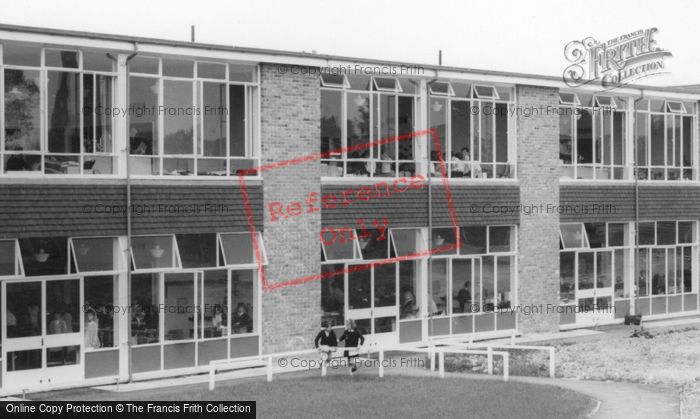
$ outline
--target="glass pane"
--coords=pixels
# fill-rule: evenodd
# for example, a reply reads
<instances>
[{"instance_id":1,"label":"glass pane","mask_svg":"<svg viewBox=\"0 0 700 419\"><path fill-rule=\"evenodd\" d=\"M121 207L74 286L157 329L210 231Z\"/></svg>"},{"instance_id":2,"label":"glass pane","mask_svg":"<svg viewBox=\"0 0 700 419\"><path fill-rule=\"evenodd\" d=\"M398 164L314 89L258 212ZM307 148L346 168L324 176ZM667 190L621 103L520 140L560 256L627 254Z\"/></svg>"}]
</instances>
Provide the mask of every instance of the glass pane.
<instances>
[{"instance_id":1,"label":"glass pane","mask_svg":"<svg viewBox=\"0 0 700 419\"><path fill-rule=\"evenodd\" d=\"M16 262L17 260L15 241L0 241L0 276L9 276L17 274Z\"/></svg>"},{"instance_id":2,"label":"glass pane","mask_svg":"<svg viewBox=\"0 0 700 419\"><path fill-rule=\"evenodd\" d=\"M117 282L113 276L85 277L84 288L84 303L82 310L85 316L85 347L89 348L112 347L116 346L116 335L115 330L118 326L118 322L115 322L115 313L114 306L118 304L114 296L118 294L117 286Z\"/></svg>"},{"instance_id":3,"label":"glass pane","mask_svg":"<svg viewBox=\"0 0 700 419\"><path fill-rule=\"evenodd\" d=\"M58 281L46 281L46 320L47 334L55 334L76 333L80 331L80 293L78 280L62 280Z\"/></svg>"},{"instance_id":4,"label":"glass pane","mask_svg":"<svg viewBox=\"0 0 700 419\"><path fill-rule=\"evenodd\" d=\"M664 165L665 148L664 145L664 129L665 127L663 115L651 115L651 133L650 137L651 145L650 151L651 153L651 165Z\"/></svg>"},{"instance_id":5,"label":"glass pane","mask_svg":"<svg viewBox=\"0 0 700 419\"><path fill-rule=\"evenodd\" d=\"M638 287L640 296L645 296L649 295L649 291L648 262L649 249L640 249L638 256L639 260L639 264Z\"/></svg>"},{"instance_id":6,"label":"glass pane","mask_svg":"<svg viewBox=\"0 0 700 419\"><path fill-rule=\"evenodd\" d=\"M495 120L496 130L495 134L496 160L498 162L508 162L508 109L506 104L497 103L495 107Z\"/></svg>"},{"instance_id":7,"label":"glass pane","mask_svg":"<svg viewBox=\"0 0 700 419\"><path fill-rule=\"evenodd\" d=\"M111 117L112 99L112 90L113 78L106 76L86 74L83 78L83 139L84 151L87 153L112 153L112 121Z\"/></svg>"},{"instance_id":8,"label":"glass pane","mask_svg":"<svg viewBox=\"0 0 700 419\"><path fill-rule=\"evenodd\" d=\"M73 239L73 252L75 256L77 271L82 272L107 271L118 269L117 259L119 250L116 238L88 238L86 239Z\"/></svg>"},{"instance_id":9,"label":"glass pane","mask_svg":"<svg viewBox=\"0 0 700 419\"><path fill-rule=\"evenodd\" d=\"M233 81L248 82L255 82L257 79L256 73L257 69L255 66L238 65L234 64L229 64L229 80Z\"/></svg>"},{"instance_id":10,"label":"glass pane","mask_svg":"<svg viewBox=\"0 0 700 419\"><path fill-rule=\"evenodd\" d=\"M370 114L369 103L369 95L362 93L352 93L347 95L347 104L346 108L347 118L347 146L352 150L348 154L348 158L369 158L370 148L357 148L358 147L369 144L369 118ZM353 150L352 147L357 147Z\"/></svg>"},{"instance_id":11,"label":"glass pane","mask_svg":"<svg viewBox=\"0 0 700 419\"><path fill-rule=\"evenodd\" d=\"M691 167L693 159L692 158L692 149L693 151L692 142L693 134L692 121L692 117L685 116L683 117L682 128L682 165L685 167Z\"/></svg>"},{"instance_id":12,"label":"glass pane","mask_svg":"<svg viewBox=\"0 0 700 419\"><path fill-rule=\"evenodd\" d=\"M651 249L652 253L651 260L651 287L653 296L654 295L666 294L666 249Z\"/></svg>"},{"instance_id":13,"label":"glass pane","mask_svg":"<svg viewBox=\"0 0 700 419\"><path fill-rule=\"evenodd\" d=\"M45 66L50 67L75 68L74 69L79 68L78 56L78 52L74 51L62 51L49 49L45 49Z\"/></svg>"},{"instance_id":14,"label":"glass pane","mask_svg":"<svg viewBox=\"0 0 700 419\"><path fill-rule=\"evenodd\" d=\"M80 345L73 345L75 346L46 348L46 367L53 367L69 365L76 365L80 363Z\"/></svg>"},{"instance_id":15,"label":"glass pane","mask_svg":"<svg viewBox=\"0 0 700 419\"><path fill-rule=\"evenodd\" d=\"M429 286L429 294L431 299L428 304L428 315L440 315L447 314L447 264L448 260L443 259L431 260L431 274Z\"/></svg>"},{"instance_id":16,"label":"glass pane","mask_svg":"<svg viewBox=\"0 0 700 419\"><path fill-rule=\"evenodd\" d=\"M355 319L356 327L357 330L363 335L368 335L372 333L371 327L372 325L372 319Z\"/></svg>"},{"instance_id":17,"label":"glass pane","mask_svg":"<svg viewBox=\"0 0 700 419\"><path fill-rule=\"evenodd\" d=\"M608 226L608 246L624 246L626 241L627 229L627 223L609 223Z\"/></svg>"},{"instance_id":18,"label":"glass pane","mask_svg":"<svg viewBox=\"0 0 700 419\"><path fill-rule=\"evenodd\" d=\"M35 66L40 66L41 60L41 48L37 46L33 46L10 43L3 43L3 64L8 65Z\"/></svg>"},{"instance_id":19,"label":"glass pane","mask_svg":"<svg viewBox=\"0 0 700 419\"><path fill-rule=\"evenodd\" d=\"M8 359L12 359L12 362L7 362L7 372L15 371L19 371L42 368L42 349L31 350L8 352L7 355Z\"/></svg>"},{"instance_id":20,"label":"glass pane","mask_svg":"<svg viewBox=\"0 0 700 419\"><path fill-rule=\"evenodd\" d=\"M648 160L647 146L648 140L647 136L648 128L648 114L644 113L637 113L635 130L637 138L637 155L636 159L638 165L643 166L649 165Z\"/></svg>"},{"instance_id":21,"label":"glass pane","mask_svg":"<svg viewBox=\"0 0 700 419\"><path fill-rule=\"evenodd\" d=\"M656 222L657 240L657 245L663 245L676 244L676 222Z\"/></svg>"},{"instance_id":22,"label":"glass pane","mask_svg":"<svg viewBox=\"0 0 700 419\"><path fill-rule=\"evenodd\" d=\"M165 274L164 279L164 331L165 341L173 341L189 339L193 338L194 320L194 274L190 273Z\"/></svg>"},{"instance_id":23,"label":"glass pane","mask_svg":"<svg viewBox=\"0 0 700 419\"><path fill-rule=\"evenodd\" d=\"M471 102L467 101L451 101L451 157L449 160L453 162L450 171L452 177L462 177L471 175L471 166L463 163L463 161L472 161L470 148L471 148L470 134L471 130ZM443 150L444 154L448 150Z\"/></svg>"},{"instance_id":24,"label":"glass pane","mask_svg":"<svg viewBox=\"0 0 700 419\"><path fill-rule=\"evenodd\" d=\"M180 77L193 77L194 62L189 60L164 59L162 60L163 72L163 76Z\"/></svg>"},{"instance_id":25,"label":"glass pane","mask_svg":"<svg viewBox=\"0 0 700 419\"><path fill-rule=\"evenodd\" d=\"M360 266L354 265L358 270L349 273L348 275L349 309L358 309L371 308L371 270L369 265L362 265Z\"/></svg>"},{"instance_id":26,"label":"glass pane","mask_svg":"<svg viewBox=\"0 0 700 419\"><path fill-rule=\"evenodd\" d=\"M451 254L457 254L457 245L456 241L455 228L434 228L432 231L431 249L430 250L436 254L440 255Z\"/></svg>"},{"instance_id":27,"label":"glass pane","mask_svg":"<svg viewBox=\"0 0 700 419\"><path fill-rule=\"evenodd\" d=\"M6 313L4 314L7 324L7 338L16 338L38 336L42 335L42 320L43 316L42 305L42 282L23 282L21 283L8 283L6 287Z\"/></svg>"},{"instance_id":28,"label":"glass pane","mask_svg":"<svg viewBox=\"0 0 700 419\"><path fill-rule=\"evenodd\" d=\"M683 273L683 286L684 292L688 293L692 291L692 279L694 274L692 266L692 249L689 247L683 247L683 261L682 265Z\"/></svg>"},{"instance_id":29,"label":"glass pane","mask_svg":"<svg viewBox=\"0 0 700 419\"><path fill-rule=\"evenodd\" d=\"M379 307L396 306L396 263L381 265L374 267L374 306Z\"/></svg>"},{"instance_id":30,"label":"glass pane","mask_svg":"<svg viewBox=\"0 0 700 419\"><path fill-rule=\"evenodd\" d=\"M693 243L693 232L694 222L688 221L689 222L684 222L680 221L682 222L678 222L678 243Z\"/></svg>"},{"instance_id":31,"label":"glass pane","mask_svg":"<svg viewBox=\"0 0 700 419\"><path fill-rule=\"evenodd\" d=\"M613 164L618 165L622 165L626 162L625 153L625 139L626 137L625 132L626 114L622 111L618 111L613 113Z\"/></svg>"},{"instance_id":32,"label":"glass pane","mask_svg":"<svg viewBox=\"0 0 700 419\"><path fill-rule=\"evenodd\" d=\"M224 79L226 78L226 65L217 63L210 63L199 62L197 65L197 77L201 78Z\"/></svg>"},{"instance_id":33,"label":"glass pane","mask_svg":"<svg viewBox=\"0 0 700 419\"><path fill-rule=\"evenodd\" d=\"M577 162L583 164L589 164L593 163L593 118L590 110L586 109L580 109L580 117L577 121L576 126L577 142L576 146L577 152Z\"/></svg>"},{"instance_id":34,"label":"glass pane","mask_svg":"<svg viewBox=\"0 0 700 419\"><path fill-rule=\"evenodd\" d=\"M422 251L425 246L424 242L422 239L422 233L417 229L395 229L391 231L391 235L393 246L392 252L395 249L396 256L403 256L412 255Z\"/></svg>"},{"instance_id":35,"label":"glass pane","mask_svg":"<svg viewBox=\"0 0 700 419\"><path fill-rule=\"evenodd\" d=\"M341 138L342 134L342 91L337 91L321 90L321 152L326 153L341 149L342 147L342 142ZM342 158L342 153L336 152L324 157L332 159Z\"/></svg>"},{"instance_id":36,"label":"glass pane","mask_svg":"<svg viewBox=\"0 0 700 419\"><path fill-rule=\"evenodd\" d=\"M321 235L323 249L325 250L325 261L349 260L360 259L360 257L357 253L355 242L356 242L355 230L347 229L345 230L322 230L322 237Z\"/></svg>"},{"instance_id":37,"label":"glass pane","mask_svg":"<svg viewBox=\"0 0 700 419\"><path fill-rule=\"evenodd\" d=\"M501 226L497 227L489 227L489 252L508 252L513 250L511 240L512 227L506 226Z\"/></svg>"},{"instance_id":38,"label":"glass pane","mask_svg":"<svg viewBox=\"0 0 700 419\"><path fill-rule=\"evenodd\" d=\"M375 318L374 329L374 333L388 333L396 331L396 316L386 317Z\"/></svg>"},{"instance_id":39,"label":"glass pane","mask_svg":"<svg viewBox=\"0 0 700 419\"><path fill-rule=\"evenodd\" d=\"M80 153L80 75L76 73L49 71L47 75L48 133L48 151L60 153Z\"/></svg>"},{"instance_id":40,"label":"glass pane","mask_svg":"<svg viewBox=\"0 0 700 419\"><path fill-rule=\"evenodd\" d=\"M472 291L473 287L472 268L472 259L455 259L452 263L452 293L453 297L451 314L464 313L468 313L472 312Z\"/></svg>"},{"instance_id":41,"label":"glass pane","mask_svg":"<svg viewBox=\"0 0 700 419\"><path fill-rule=\"evenodd\" d=\"M497 259L497 308L501 309L510 308L513 300L513 296L512 292L514 279L514 265L512 256L499 256Z\"/></svg>"},{"instance_id":42,"label":"glass pane","mask_svg":"<svg viewBox=\"0 0 700 419\"><path fill-rule=\"evenodd\" d=\"M159 282L159 274L133 274L131 277L131 304L132 308L131 317L131 340L132 344L143 344L156 343L160 341L159 324L160 287Z\"/></svg>"},{"instance_id":43,"label":"glass pane","mask_svg":"<svg viewBox=\"0 0 700 419\"><path fill-rule=\"evenodd\" d=\"M400 319L409 319L418 317L419 313L420 301L416 298L421 295L418 291L419 287L417 272L417 262L413 261L399 262L399 273L400 309Z\"/></svg>"},{"instance_id":44,"label":"glass pane","mask_svg":"<svg viewBox=\"0 0 700 419\"><path fill-rule=\"evenodd\" d=\"M107 58L107 53L103 51L102 52L82 51L83 67L85 70L104 71L110 72L113 71L114 61L108 57Z\"/></svg>"},{"instance_id":45,"label":"glass pane","mask_svg":"<svg viewBox=\"0 0 700 419\"><path fill-rule=\"evenodd\" d=\"M593 289L594 287L594 253L579 253L578 268L578 290Z\"/></svg>"},{"instance_id":46,"label":"glass pane","mask_svg":"<svg viewBox=\"0 0 700 419\"><path fill-rule=\"evenodd\" d=\"M68 268L68 244L66 238L57 238L51 237L49 238L19 239L19 242L22 255L23 264L26 276L57 275L63 275L67 274Z\"/></svg>"},{"instance_id":47,"label":"glass pane","mask_svg":"<svg viewBox=\"0 0 700 419\"><path fill-rule=\"evenodd\" d=\"M158 115L156 111L158 106L159 90L159 80L151 78L130 77L129 90L129 96L130 106L134 109L130 116L130 154L143 155L158 155Z\"/></svg>"},{"instance_id":48,"label":"glass pane","mask_svg":"<svg viewBox=\"0 0 700 419\"><path fill-rule=\"evenodd\" d=\"M21 70L13 70L8 69L4 70L5 84L5 151L40 151L41 131L40 75L39 71ZM29 165L20 155L6 163L6 170L10 171L19 170L39 170Z\"/></svg>"},{"instance_id":49,"label":"glass pane","mask_svg":"<svg viewBox=\"0 0 700 419\"><path fill-rule=\"evenodd\" d=\"M572 164L572 154L573 132L572 115L571 108L566 107L562 108L562 112L559 116L559 158L563 164Z\"/></svg>"},{"instance_id":50,"label":"glass pane","mask_svg":"<svg viewBox=\"0 0 700 419\"><path fill-rule=\"evenodd\" d=\"M482 258L482 311L486 312L490 312L494 311L495 295L494 258L495 257L490 256Z\"/></svg>"},{"instance_id":51,"label":"glass pane","mask_svg":"<svg viewBox=\"0 0 700 419\"><path fill-rule=\"evenodd\" d=\"M564 248L584 248L584 242L582 233L581 224L568 224L566 225L561 225L560 229Z\"/></svg>"},{"instance_id":52,"label":"glass pane","mask_svg":"<svg viewBox=\"0 0 700 419\"><path fill-rule=\"evenodd\" d=\"M226 135L227 125L228 109L226 105L226 84L206 83L202 83L202 109L201 113L203 156L218 156L223 157L227 156L227 140Z\"/></svg>"},{"instance_id":53,"label":"glass pane","mask_svg":"<svg viewBox=\"0 0 700 419\"><path fill-rule=\"evenodd\" d=\"M400 96L398 99L398 135L404 135L411 134L415 131L414 124L414 98L410 97ZM399 141L399 160L412 160L414 156L413 149L414 139L407 139Z\"/></svg>"},{"instance_id":54,"label":"glass pane","mask_svg":"<svg viewBox=\"0 0 700 419\"><path fill-rule=\"evenodd\" d=\"M224 258L226 265L249 264L256 263L252 239L250 233L240 233L236 234L220 234ZM259 246L262 246L262 242L258 239Z\"/></svg>"},{"instance_id":55,"label":"glass pane","mask_svg":"<svg viewBox=\"0 0 700 419\"><path fill-rule=\"evenodd\" d=\"M200 290L203 302L202 318L200 321L200 332L198 338L214 338L228 335L228 316L229 312L228 295L228 275L226 270L213 270L204 272L204 285L203 290Z\"/></svg>"},{"instance_id":56,"label":"glass pane","mask_svg":"<svg viewBox=\"0 0 700 419\"><path fill-rule=\"evenodd\" d=\"M560 300L563 305L571 303L575 298L575 259L576 255L575 252L560 252Z\"/></svg>"},{"instance_id":57,"label":"glass pane","mask_svg":"<svg viewBox=\"0 0 700 419\"><path fill-rule=\"evenodd\" d=\"M384 229L383 231L376 229L369 229L365 230L360 230L358 237L363 259L366 260L386 259L389 257L388 250L388 230Z\"/></svg>"},{"instance_id":58,"label":"glass pane","mask_svg":"<svg viewBox=\"0 0 700 419\"><path fill-rule=\"evenodd\" d=\"M605 223L585 223L584 225L587 235L590 248L599 248L606 247L606 228Z\"/></svg>"},{"instance_id":59,"label":"glass pane","mask_svg":"<svg viewBox=\"0 0 700 419\"><path fill-rule=\"evenodd\" d=\"M334 274L334 272L341 271L345 268L343 264L333 264L331 265L322 265L321 268L322 275L330 275L324 276L321 280L321 305L323 312L322 322L330 322L331 326L344 326L344 310L345 306L344 299L345 292L344 279L344 273Z\"/></svg>"},{"instance_id":60,"label":"glass pane","mask_svg":"<svg viewBox=\"0 0 700 419\"><path fill-rule=\"evenodd\" d=\"M231 306L235 308L231 315L231 332L235 334L257 332L255 321L257 294L257 290L254 280L256 271L252 270L231 271Z\"/></svg>"},{"instance_id":61,"label":"glass pane","mask_svg":"<svg viewBox=\"0 0 700 419\"><path fill-rule=\"evenodd\" d=\"M460 249L460 254L486 254L486 242L487 230L486 226L473 226L471 227L460 227L461 236Z\"/></svg>"},{"instance_id":62,"label":"glass pane","mask_svg":"<svg viewBox=\"0 0 700 419\"><path fill-rule=\"evenodd\" d=\"M187 234L177 235L176 237L182 265L183 268L217 267L217 238L215 233L210 234Z\"/></svg>"},{"instance_id":63,"label":"glass pane","mask_svg":"<svg viewBox=\"0 0 700 419\"><path fill-rule=\"evenodd\" d=\"M612 286L612 252L597 252L596 271L596 288L607 288Z\"/></svg>"},{"instance_id":64,"label":"glass pane","mask_svg":"<svg viewBox=\"0 0 700 419\"><path fill-rule=\"evenodd\" d=\"M614 264L615 286L615 296L621 298L630 298L630 288L625 273L626 269L625 268L629 261L629 250L618 249L614 251L615 260Z\"/></svg>"},{"instance_id":65,"label":"glass pane","mask_svg":"<svg viewBox=\"0 0 700 419\"><path fill-rule=\"evenodd\" d=\"M159 60L154 58L146 57L136 56L131 60L129 62L129 72L136 73L159 74Z\"/></svg>"},{"instance_id":66,"label":"glass pane","mask_svg":"<svg viewBox=\"0 0 700 419\"><path fill-rule=\"evenodd\" d=\"M250 155L252 151L247 149L245 119L246 121L246 100L245 87L238 85L230 85L229 88L229 147L230 156L244 157Z\"/></svg>"},{"instance_id":67,"label":"glass pane","mask_svg":"<svg viewBox=\"0 0 700 419\"><path fill-rule=\"evenodd\" d=\"M131 241L133 258L135 269L143 269L164 268L175 267L175 262L173 248L173 238L170 236L146 236L142 237L133 237Z\"/></svg>"},{"instance_id":68,"label":"glass pane","mask_svg":"<svg viewBox=\"0 0 700 419\"><path fill-rule=\"evenodd\" d=\"M642 245L655 245L655 226L653 222L644 222L639 224L639 243Z\"/></svg>"},{"instance_id":69,"label":"glass pane","mask_svg":"<svg viewBox=\"0 0 700 419\"><path fill-rule=\"evenodd\" d=\"M183 81L164 80L163 84L164 88L164 105L165 109L163 117L164 131L164 154L183 154L190 155L195 153L193 146L193 116L191 112L193 104L193 82Z\"/></svg>"}]
</instances>

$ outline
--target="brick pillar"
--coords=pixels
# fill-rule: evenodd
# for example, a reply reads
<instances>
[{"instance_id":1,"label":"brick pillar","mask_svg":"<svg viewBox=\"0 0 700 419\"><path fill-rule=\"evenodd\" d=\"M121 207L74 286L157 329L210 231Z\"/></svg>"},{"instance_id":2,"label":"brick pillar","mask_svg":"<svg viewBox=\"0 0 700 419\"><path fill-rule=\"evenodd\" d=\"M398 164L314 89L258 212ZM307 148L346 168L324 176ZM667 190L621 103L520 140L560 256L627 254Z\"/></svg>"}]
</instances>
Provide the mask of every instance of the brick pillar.
<instances>
[{"instance_id":1,"label":"brick pillar","mask_svg":"<svg viewBox=\"0 0 700 419\"><path fill-rule=\"evenodd\" d=\"M264 239L269 263L266 268L267 280L269 284L320 273L320 241L321 217L319 212L272 222L267 204L274 201L287 204L293 201L302 201L310 192L321 192L320 176L321 172L320 161L315 161L267 170L263 174L264 210ZM290 66L263 64L261 74L261 134L263 165L320 152L320 94L318 73L309 76L308 71L291 71ZM321 313L319 281L262 292L263 344L262 353L268 353L309 347L320 326Z\"/></svg>"},{"instance_id":2,"label":"brick pillar","mask_svg":"<svg viewBox=\"0 0 700 419\"><path fill-rule=\"evenodd\" d=\"M554 331L558 330L559 318L558 314L547 311L547 304L558 305L559 301L559 215L555 212L546 212L547 205L559 206L559 121L555 111L558 106L558 89L520 85L517 88L517 104L523 108L533 108L532 116L519 115L517 121L517 147L518 175L520 183L520 200L523 205L543 205L543 211L529 215L521 214L518 242L518 259L519 279L518 288L519 304L526 306L534 306L541 311L529 315L519 314L519 329L525 333Z\"/></svg>"}]
</instances>

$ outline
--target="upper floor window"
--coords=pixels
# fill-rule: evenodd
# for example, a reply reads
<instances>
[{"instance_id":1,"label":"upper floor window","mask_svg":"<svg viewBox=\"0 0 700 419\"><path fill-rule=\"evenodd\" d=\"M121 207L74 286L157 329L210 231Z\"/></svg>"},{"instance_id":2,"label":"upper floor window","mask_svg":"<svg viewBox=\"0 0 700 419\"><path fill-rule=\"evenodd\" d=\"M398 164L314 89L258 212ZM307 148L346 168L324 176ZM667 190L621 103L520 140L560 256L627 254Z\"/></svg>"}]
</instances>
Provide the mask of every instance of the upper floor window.
<instances>
[{"instance_id":1,"label":"upper floor window","mask_svg":"<svg viewBox=\"0 0 700 419\"><path fill-rule=\"evenodd\" d=\"M630 176L627 170L626 141L627 99L605 95L593 95L581 93L561 92L559 100L560 105L559 112L559 156L562 167L562 177L572 179L594 179L599 180L626 179Z\"/></svg>"},{"instance_id":2,"label":"upper floor window","mask_svg":"<svg viewBox=\"0 0 700 419\"><path fill-rule=\"evenodd\" d=\"M415 138L396 137L412 134L415 130L416 80L388 77L366 77L341 75L337 76L323 75L321 79L321 142L322 162L326 167L325 176L357 176L378 177L411 176L416 173L415 146Z\"/></svg>"},{"instance_id":3,"label":"upper floor window","mask_svg":"<svg viewBox=\"0 0 700 419\"><path fill-rule=\"evenodd\" d=\"M67 49L44 48L27 44L3 43L0 65L0 88L3 94L0 116L0 159L1 173L88 175L99 174L114 174L116 170L112 109L114 102L114 89L115 79L114 64L104 51L82 51Z\"/></svg>"},{"instance_id":4,"label":"upper floor window","mask_svg":"<svg viewBox=\"0 0 700 419\"><path fill-rule=\"evenodd\" d=\"M130 118L129 133L129 170L132 175L180 175L229 176L257 166L258 152L256 112L258 100L257 67L210 62L137 56L130 63L129 90L128 94Z\"/></svg>"},{"instance_id":5,"label":"upper floor window","mask_svg":"<svg viewBox=\"0 0 700 419\"><path fill-rule=\"evenodd\" d=\"M510 133L515 124L509 108L514 102L514 93L512 87L506 87L483 85L474 85L458 82L439 81L429 84L430 99L428 106L429 126L437 131L439 139L439 151L433 141L430 142L430 166L431 176L443 176L438 152L440 152L445 163L447 176L454 178L514 178L515 174L514 136Z\"/></svg>"},{"instance_id":6,"label":"upper floor window","mask_svg":"<svg viewBox=\"0 0 700 419\"><path fill-rule=\"evenodd\" d=\"M695 168L694 143L697 126L696 105L692 102L686 102L655 99L645 100L637 102L636 109L635 134L636 142L636 175L638 179L649 180L691 180L696 179Z\"/></svg>"}]
</instances>

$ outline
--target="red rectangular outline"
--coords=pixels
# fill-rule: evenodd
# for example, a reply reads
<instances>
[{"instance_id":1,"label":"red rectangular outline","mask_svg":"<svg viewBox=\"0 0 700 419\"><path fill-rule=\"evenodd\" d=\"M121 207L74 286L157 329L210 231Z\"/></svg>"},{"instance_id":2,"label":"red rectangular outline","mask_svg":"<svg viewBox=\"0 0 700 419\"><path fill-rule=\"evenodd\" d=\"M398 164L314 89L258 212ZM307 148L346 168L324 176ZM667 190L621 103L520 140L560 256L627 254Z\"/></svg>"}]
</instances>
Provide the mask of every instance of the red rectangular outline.
<instances>
[{"instance_id":1,"label":"red rectangular outline","mask_svg":"<svg viewBox=\"0 0 700 419\"><path fill-rule=\"evenodd\" d=\"M259 271L263 290L268 291L328 278L343 273L350 273L365 269L372 265L381 265L416 259L438 253L446 252L460 247L459 241L459 227L447 175L447 170L440 144L438 131L434 128L382 139L372 142L320 153L314 153L296 158L268 164L253 168L240 170L238 173L240 186L250 233L252 240L256 262ZM267 282L266 274L254 223L254 219L245 183L245 176L260 173L269 170L326 158L333 154L346 153L414 138L426 135L431 135L437 154L450 217L456 233L455 244L447 245L408 255L375 261L369 261L348 267L337 271L311 275L271 284Z\"/></svg>"}]
</instances>

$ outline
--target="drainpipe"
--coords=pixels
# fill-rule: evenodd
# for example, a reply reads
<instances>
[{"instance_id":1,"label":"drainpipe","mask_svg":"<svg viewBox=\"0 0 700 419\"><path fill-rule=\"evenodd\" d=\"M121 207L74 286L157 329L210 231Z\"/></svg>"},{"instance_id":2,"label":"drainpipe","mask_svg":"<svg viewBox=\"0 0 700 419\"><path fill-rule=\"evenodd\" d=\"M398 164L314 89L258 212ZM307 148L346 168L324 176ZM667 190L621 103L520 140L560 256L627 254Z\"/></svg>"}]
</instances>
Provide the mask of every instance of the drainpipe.
<instances>
[{"instance_id":1,"label":"drainpipe","mask_svg":"<svg viewBox=\"0 0 700 419\"><path fill-rule=\"evenodd\" d=\"M432 202L432 173L433 165L431 153L433 137L429 135L427 143L428 165L427 164L428 184L428 249L430 250L428 254L428 282L427 284L428 298L432 299L432 273L433 255L432 251L433 247L432 234L433 225ZM439 70L435 69L435 78L426 81L426 102L424 106L427 112L426 117L428 128L430 127L430 111L429 86L432 82L437 81L439 77ZM430 330L434 328L434 321L432 313L430 312L430 299L424 304L426 308L427 306L429 323L428 337L430 340ZM441 52L440 53L440 66L442 61Z\"/></svg>"},{"instance_id":2,"label":"drainpipe","mask_svg":"<svg viewBox=\"0 0 700 419\"><path fill-rule=\"evenodd\" d=\"M644 99L644 91L642 90L639 98L635 99L633 103L632 115L634 116L632 133L633 131L633 155L634 169L635 207L635 248L634 263L635 293L634 304L630 311L632 315L638 314L639 310L639 247L640 243L639 238L639 163L637 160L637 111L636 109L638 102Z\"/></svg>"}]
</instances>

